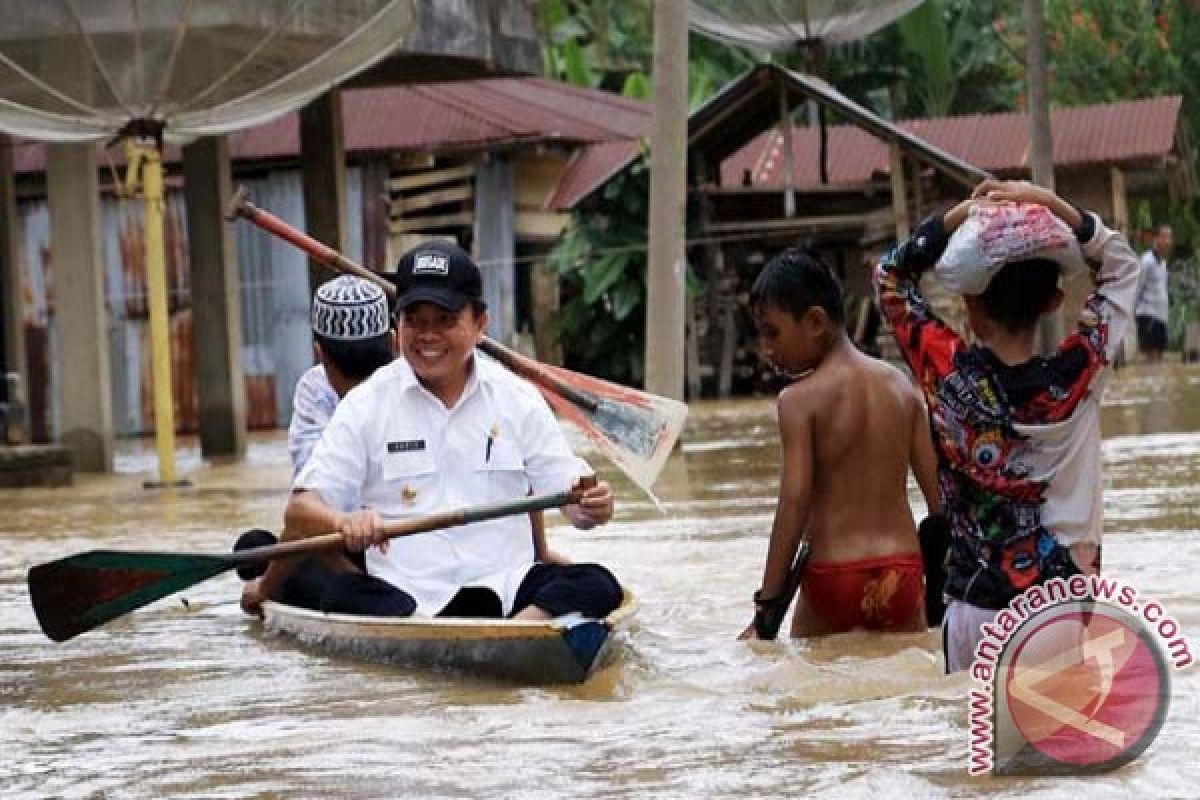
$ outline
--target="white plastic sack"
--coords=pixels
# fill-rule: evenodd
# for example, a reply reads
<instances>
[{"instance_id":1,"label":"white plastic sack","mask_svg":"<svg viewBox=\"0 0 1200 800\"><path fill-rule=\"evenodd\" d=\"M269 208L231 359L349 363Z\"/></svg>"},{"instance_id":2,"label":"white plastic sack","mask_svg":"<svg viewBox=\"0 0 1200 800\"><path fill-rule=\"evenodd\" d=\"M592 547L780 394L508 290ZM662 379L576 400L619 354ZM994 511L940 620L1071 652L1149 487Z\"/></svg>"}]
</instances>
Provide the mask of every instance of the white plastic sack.
<instances>
[{"instance_id":1,"label":"white plastic sack","mask_svg":"<svg viewBox=\"0 0 1200 800\"><path fill-rule=\"evenodd\" d=\"M984 293L993 276L1007 263L1034 258L1044 258L1059 263L1061 278L1068 279L1087 268L1077 238L1067 224L1042 205L1019 203L980 203L972 206L964 223L952 234L947 247L935 268L938 278L947 289L958 294L976 295Z\"/></svg>"}]
</instances>

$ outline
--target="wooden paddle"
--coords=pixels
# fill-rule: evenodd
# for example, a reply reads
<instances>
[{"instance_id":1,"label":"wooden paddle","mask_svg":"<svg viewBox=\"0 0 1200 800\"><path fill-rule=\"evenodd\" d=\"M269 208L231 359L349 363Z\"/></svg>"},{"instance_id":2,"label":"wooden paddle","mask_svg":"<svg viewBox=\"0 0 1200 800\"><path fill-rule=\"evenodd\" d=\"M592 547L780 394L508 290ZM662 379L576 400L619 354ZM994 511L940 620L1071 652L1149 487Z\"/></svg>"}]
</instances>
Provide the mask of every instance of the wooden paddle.
<instances>
[{"instance_id":1,"label":"wooden paddle","mask_svg":"<svg viewBox=\"0 0 1200 800\"><path fill-rule=\"evenodd\" d=\"M758 638L762 640L775 640L788 610L801 584L804 570L811 553L811 546L807 540L801 540L784 588L778 596L769 600L764 609L756 613L753 624Z\"/></svg>"},{"instance_id":2,"label":"wooden paddle","mask_svg":"<svg viewBox=\"0 0 1200 800\"><path fill-rule=\"evenodd\" d=\"M597 448L636 483L649 493L681 431L687 414L687 406L680 402L538 362L485 337L478 344L480 349L512 371L536 385L558 415L576 425ZM232 221L240 217L292 244L320 263L338 271L354 275L377 284L391 297L395 298L396 288L391 282L248 201L245 188L240 187L226 209L226 218Z\"/></svg>"},{"instance_id":3,"label":"wooden paddle","mask_svg":"<svg viewBox=\"0 0 1200 800\"><path fill-rule=\"evenodd\" d=\"M33 608L43 632L54 641L65 641L152 602L239 566L343 546L343 534L332 533L219 555L95 550L31 567L27 580ZM388 539L578 503L586 486L595 484L593 479L583 479L570 491L524 498L510 502L455 510L386 523L383 529Z\"/></svg>"}]
</instances>

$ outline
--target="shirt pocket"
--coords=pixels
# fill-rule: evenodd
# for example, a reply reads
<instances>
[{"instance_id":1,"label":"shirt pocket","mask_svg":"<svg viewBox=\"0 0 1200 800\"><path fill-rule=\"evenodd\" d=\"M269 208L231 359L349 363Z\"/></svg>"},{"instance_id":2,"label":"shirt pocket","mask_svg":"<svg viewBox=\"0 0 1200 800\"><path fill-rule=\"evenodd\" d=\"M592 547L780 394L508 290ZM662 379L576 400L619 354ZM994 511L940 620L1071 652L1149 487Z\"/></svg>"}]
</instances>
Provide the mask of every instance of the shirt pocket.
<instances>
[{"instance_id":1,"label":"shirt pocket","mask_svg":"<svg viewBox=\"0 0 1200 800\"><path fill-rule=\"evenodd\" d=\"M439 479L434 459L427 451L388 453L383 456L382 470L384 489L389 507L400 509L402 513L409 512L422 513L436 509Z\"/></svg>"},{"instance_id":2,"label":"shirt pocket","mask_svg":"<svg viewBox=\"0 0 1200 800\"><path fill-rule=\"evenodd\" d=\"M529 482L520 450L511 442L500 440L494 440L490 447L485 449L475 467L475 476L477 483L487 496L488 502L518 499L529 492Z\"/></svg>"}]
</instances>

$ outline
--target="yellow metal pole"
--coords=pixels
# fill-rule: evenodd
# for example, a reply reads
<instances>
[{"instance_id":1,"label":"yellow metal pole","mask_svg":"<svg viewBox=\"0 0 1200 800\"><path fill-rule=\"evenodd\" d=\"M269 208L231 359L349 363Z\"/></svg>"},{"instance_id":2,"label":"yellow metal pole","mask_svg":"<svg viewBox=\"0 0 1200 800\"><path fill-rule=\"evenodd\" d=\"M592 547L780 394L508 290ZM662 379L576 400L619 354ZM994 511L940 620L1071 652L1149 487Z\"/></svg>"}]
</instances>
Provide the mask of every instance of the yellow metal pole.
<instances>
[{"instance_id":1,"label":"yellow metal pole","mask_svg":"<svg viewBox=\"0 0 1200 800\"><path fill-rule=\"evenodd\" d=\"M155 434L159 465L159 480L166 485L175 485L175 427L171 378L170 348L163 210L164 198L161 154L156 145L134 144L142 152L141 179L144 203L145 258L151 341L152 373L154 388Z\"/></svg>"}]
</instances>

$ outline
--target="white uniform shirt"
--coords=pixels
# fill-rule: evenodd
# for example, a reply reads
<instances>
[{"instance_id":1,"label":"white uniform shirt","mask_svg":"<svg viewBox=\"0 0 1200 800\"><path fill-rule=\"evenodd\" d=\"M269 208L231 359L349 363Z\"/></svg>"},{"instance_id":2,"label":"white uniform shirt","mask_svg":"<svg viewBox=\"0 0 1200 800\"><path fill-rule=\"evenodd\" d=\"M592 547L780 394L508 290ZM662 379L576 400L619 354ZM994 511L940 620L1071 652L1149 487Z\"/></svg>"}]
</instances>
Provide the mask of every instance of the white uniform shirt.
<instances>
[{"instance_id":1,"label":"white uniform shirt","mask_svg":"<svg viewBox=\"0 0 1200 800\"><path fill-rule=\"evenodd\" d=\"M1166 323L1169 313L1168 280L1166 261L1159 258L1153 249L1145 252L1141 257L1142 275L1140 291L1137 300L1135 314L1139 316L1148 316Z\"/></svg>"},{"instance_id":2,"label":"white uniform shirt","mask_svg":"<svg viewBox=\"0 0 1200 800\"><path fill-rule=\"evenodd\" d=\"M327 504L344 512L371 507L387 521L466 507L521 499L531 490L537 494L567 490L580 476L593 472L586 463L574 455L548 407L535 388L491 361L474 357L474 367L459 401L451 410L419 384L409 364L402 358L379 370L343 398L311 456L295 481L295 489L316 490ZM443 609L461 587L487 587L500 596L505 614L511 613L516 591L535 559L529 515L522 514L392 540L386 555L371 547L366 554L367 571L412 594L420 613L431 616Z\"/></svg>"},{"instance_id":3,"label":"white uniform shirt","mask_svg":"<svg viewBox=\"0 0 1200 800\"><path fill-rule=\"evenodd\" d=\"M329 381L323 366L318 364L305 372L297 383L293 399L292 415L288 430L288 448L293 467L293 479L297 476L314 449L339 402L339 398Z\"/></svg>"}]
</instances>

